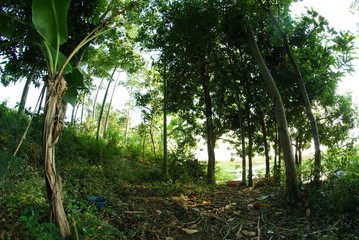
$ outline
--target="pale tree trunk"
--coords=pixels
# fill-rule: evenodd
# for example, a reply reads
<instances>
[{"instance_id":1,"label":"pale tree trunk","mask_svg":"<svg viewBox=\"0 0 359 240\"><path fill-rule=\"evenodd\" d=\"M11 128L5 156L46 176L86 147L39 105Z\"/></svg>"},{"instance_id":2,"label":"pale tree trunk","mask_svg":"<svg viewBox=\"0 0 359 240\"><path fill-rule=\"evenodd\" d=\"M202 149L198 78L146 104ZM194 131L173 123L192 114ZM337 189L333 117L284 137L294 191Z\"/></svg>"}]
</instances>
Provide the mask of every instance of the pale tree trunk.
<instances>
[{"instance_id":1,"label":"pale tree trunk","mask_svg":"<svg viewBox=\"0 0 359 240\"><path fill-rule=\"evenodd\" d=\"M169 180L168 168L167 149L167 87L166 68L166 60L164 64L163 83L163 173L165 180Z\"/></svg>"},{"instance_id":2,"label":"pale tree trunk","mask_svg":"<svg viewBox=\"0 0 359 240\"><path fill-rule=\"evenodd\" d=\"M262 5L263 9L267 11L271 18L273 22L279 31L283 40L284 48L291 63L297 77L297 81L302 94L302 99L303 97L306 113L311 125L311 129L314 143L315 152L314 175L314 180L317 184L320 182L321 166L321 155L320 144L319 133L316 120L314 115L312 109L311 103L309 98L307 92L302 75L296 60L293 55L289 45L288 39L286 34L273 14L270 10L265 8L263 4Z\"/></svg>"},{"instance_id":3,"label":"pale tree trunk","mask_svg":"<svg viewBox=\"0 0 359 240\"><path fill-rule=\"evenodd\" d=\"M19 114L24 114L25 106L29 90L30 87L35 75L36 69L37 68L34 64L31 70L30 74L27 78L25 85L23 89L23 91L19 106L18 111ZM40 105L41 107L41 104Z\"/></svg>"},{"instance_id":4,"label":"pale tree trunk","mask_svg":"<svg viewBox=\"0 0 359 240\"><path fill-rule=\"evenodd\" d=\"M247 33L249 42L252 50L253 56L259 67L259 69L267 86L268 91L274 106L276 121L278 125L278 129L281 148L283 152L285 165L286 169L286 193L290 200L294 200L298 195L298 185L295 162L294 161L294 156L290 137L287 124L286 116L281 96L279 92L275 82L271 75L261 54L257 45L253 31L251 28L247 28Z\"/></svg>"},{"instance_id":5,"label":"pale tree trunk","mask_svg":"<svg viewBox=\"0 0 359 240\"><path fill-rule=\"evenodd\" d=\"M45 107L45 114L43 134L43 153L44 161L45 179L47 192L47 196L51 209L51 221L55 222L56 226L57 226L62 237L66 237L70 235L70 227L64 210L63 203L62 180L56 173L55 158L55 145L58 141L59 135L63 127L62 114L62 96L66 88L66 80L62 77L60 78L50 79L48 82L48 95Z\"/></svg>"},{"instance_id":6,"label":"pale tree trunk","mask_svg":"<svg viewBox=\"0 0 359 240\"><path fill-rule=\"evenodd\" d=\"M72 105L73 109L72 107L71 120L71 124L73 125L75 123L76 113L77 112L76 109L78 105L77 100L76 103L73 107Z\"/></svg>"},{"instance_id":7,"label":"pale tree trunk","mask_svg":"<svg viewBox=\"0 0 359 240\"><path fill-rule=\"evenodd\" d=\"M108 125L108 121L111 109L113 99L115 91L117 86L118 80L120 75L119 74L115 82L111 96L108 109L105 120L104 128L103 137L106 138L106 133Z\"/></svg>"},{"instance_id":8,"label":"pale tree trunk","mask_svg":"<svg viewBox=\"0 0 359 240\"><path fill-rule=\"evenodd\" d=\"M96 106L98 95L100 89L103 82L104 78L102 78L100 83L97 89L93 105L92 116L93 120L95 118Z\"/></svg>"},{"instance_id":9,"label":"pale tree trunk","mask_svg":"<svg viewBox=\"0 0 359 240\"><path fill-rule=\"evenodd\" d=\"M133 87L131 85L129 94L130 96L129 105L126 116L126 123L125 127L124 142L126 146L127 144L128 132L130 128L131 113L132 105L132 91Z\"/></svg>"},{"instance_id":10,"label":"pale tree trunk","mask_svg":"<svg viewBox=\"0 0 359 240\"><path fill-rule=\"evenodd\" d=\"M117 68L118 67L115 67L109 80L108 86L107 86L103 101L99 115L97 131L96 138L97 141L99 138L99 136L101 128L101 123L104 109L108 93L113 77L115 72Z\"/></svg>"}]
</instances>

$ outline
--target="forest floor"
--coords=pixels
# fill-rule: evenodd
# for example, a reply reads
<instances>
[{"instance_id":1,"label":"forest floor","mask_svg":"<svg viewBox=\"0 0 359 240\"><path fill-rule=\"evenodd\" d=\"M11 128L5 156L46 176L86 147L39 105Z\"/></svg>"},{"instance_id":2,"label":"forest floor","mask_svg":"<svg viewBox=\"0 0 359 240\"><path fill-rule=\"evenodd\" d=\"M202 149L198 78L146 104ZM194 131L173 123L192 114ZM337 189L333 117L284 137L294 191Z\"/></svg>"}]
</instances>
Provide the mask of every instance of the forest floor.
<instances>
[{"instance_id":1,"label":"forest floor","mask_svg":"<svg viewBox=\"0 0 359 240\"><path fill-rule=\"evenodd\" d=\"M279 188L266 186L262 188L246 188L223 186L216 187L211 190L198 191L198 188L188 188L186 193L179 196L169 197L163 196L159 189L155 190L143 185L128 185L128 191L122 190L112 204L116 205L115 211L106 211L107 219L113 226L119 227L122 232L132 231L132 236L126 236L130 239L156 239L175 240L204 239L208 240L213 239L233 240L238 239L318 239L338 239L330 236L338 236L342 230L352 237L358 232L357 226L347 217L335 218L325 216L329 214L316 213L313 209L297 205L288 206L282 199L284 198ZM110 202L108 207L112 207ZM349 237L348 239L358 239Z\"/></svg>"}]
</instances>

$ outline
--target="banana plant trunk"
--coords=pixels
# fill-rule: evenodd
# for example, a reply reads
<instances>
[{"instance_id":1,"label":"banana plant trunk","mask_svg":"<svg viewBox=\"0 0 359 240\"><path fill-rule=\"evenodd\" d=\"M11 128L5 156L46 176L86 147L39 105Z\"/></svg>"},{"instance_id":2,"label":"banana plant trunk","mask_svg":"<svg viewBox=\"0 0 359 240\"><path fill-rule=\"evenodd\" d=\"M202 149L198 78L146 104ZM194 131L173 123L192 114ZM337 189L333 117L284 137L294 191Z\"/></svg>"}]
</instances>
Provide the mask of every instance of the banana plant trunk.
<instances>
[{"instance_id":1,"label":"banana plant trunk","mask_svg":"<svg viewBox=\"0 0 359 240\"><path fill-rule=\"evenodd\" d=\"M66 80L62 77L54 77L48 81L48 94L45 109L45 115L43 133L43 153L44 161L45 179L47 194L47 198L50 205L51 211L50 215L51 221L55 223L58 228L61 235L64 238L70 235L70 227L64 210L63 203L62 181L60 176L56 175L55 154L55 146L58 141L59 136L63 127L62 109L62 97L66 89Z\"/></svg>"}]
</instances>

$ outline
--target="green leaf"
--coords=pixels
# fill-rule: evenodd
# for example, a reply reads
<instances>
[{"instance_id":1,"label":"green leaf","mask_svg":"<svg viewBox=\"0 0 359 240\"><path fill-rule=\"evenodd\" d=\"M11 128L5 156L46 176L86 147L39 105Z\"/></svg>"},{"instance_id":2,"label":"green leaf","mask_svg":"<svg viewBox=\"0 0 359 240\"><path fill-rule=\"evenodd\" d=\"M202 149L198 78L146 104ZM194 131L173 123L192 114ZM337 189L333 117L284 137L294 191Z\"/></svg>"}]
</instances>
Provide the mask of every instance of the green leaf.
<instances>
[{"instance_id":1,"label":"green leaf","mask_svg":"<svg viewBox=\"0 0 359 240\"><path fill-rule=\"evenodd\" d=\"M0 33L7 38L12 38L15 30L16 29L18 25L18 21L15 19L6 15L2 14L0 14Z\"/></svg>"},{"instance_id":2,"label":"green leaf","mask_svg":"<svg viewBox=\"0 0 359 240\"><path fill-rule=\"evenodd\" d=\"M49 62L51 62L50 59L54 59L54 58L56 55L56 49L48 45L49 51L47 51L47 46L43 43L41 46L42 49L45 55ZM57 71L61 68L62 64L66 61L67 58L63 53L59 52L58 60L56 68L56 72ZM71 72L72 70L72 66L68 63L66 66L63 74L66 74ZM51 54L51 56L48 55Z\"/></svg>"},{"instance_id":3,"label":"green leaf","mask_svg":"<svg viewBox=\"0 0 359 240\"><path fill-rule=\"evenodd\" d=\"M23 40L27 42L39 42L43 39L42 38L37 32L34 27L32 23L26 22L12 16L9 16L3 13L0 13L0 34L7 38L11 39L14 38L19 41Z\"/></svg>"},{"instance_id":4,"label":"green leaf","mask_svg":"<svg viewBox=\"0 0 359 240\"><path fill-rule=\"evenodd\" d=\"M67 90L63 96L64 100L71 104L73 107L75 106L77 101L78 91L79 88L84 86L84 81L82 72L77 68L73 68L71 73L70 73L65 76L64 76L67 82Z\"/></svg>"},{"instance_id":5,"label":"green leaf","mask_svg":"<svg viewBox=\"0 0 359 240\"><path fill-rule=\"evenodd\" d=\"M263 195L263 196L256 198L256 199L260 201L263 200L267 199L269 196L267 195Z\"/></svg>"},{"instance_id":6,"label":"green leaf","mask_svg":"<svg viewBox=\"0 0 359 240\"><path fill-rule=\"evenodd\" d=\"M28 217L25 216L21 216L20 219L21 221L26 222L29 220Z\"/></svg>"},{"instance_id":7,"label":"green leaf","mask_svg":"<svg viewBox=\"0 0 359 240\"><path fill-rule=\"evenodd\" d=\"M56 48L61 44L67 41L68 36L67 23L67 15L70 3L70 0L32 0L32 21L36 29L49 45Z\"/></svg>"}]
</instances>

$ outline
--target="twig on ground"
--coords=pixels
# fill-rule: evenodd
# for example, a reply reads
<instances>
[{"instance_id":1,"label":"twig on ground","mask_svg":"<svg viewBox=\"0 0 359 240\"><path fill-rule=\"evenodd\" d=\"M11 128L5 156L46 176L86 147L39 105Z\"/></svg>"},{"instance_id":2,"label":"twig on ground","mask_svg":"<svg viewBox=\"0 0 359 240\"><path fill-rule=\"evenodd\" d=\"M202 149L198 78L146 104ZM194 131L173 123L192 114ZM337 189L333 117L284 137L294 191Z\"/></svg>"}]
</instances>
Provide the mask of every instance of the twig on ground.
<instances>
[{"instance_id":1,"label":"twig on ground","mask_svg":"<svg viewBox=\"0 0 359 240\"><path fill-rule=\"evenodd\" d=\"M260 240L261 233L260 226L260 221L261 217L259 216L258 215L257 229L258 234L257 232L258 237L257 235L257 240Z\"/></svg>"},{"instance_id":2,"label":"twig on ground","mask_svg":"<svg viewBox=\"0 0 359 240\"><path fill-rule=\"evenodd\" d=\"M229 228L229 229L226 233L222 239L225 240L231 231L236 228L241 224L243 224L241 222L239 223L234 226ZM220 232L222 236L222 229L225 227L223 227Z\"/></svg>"},{"instance_id":3,"label":"twig on ground","mask_svg":"<svg viewBox=\"0 0 359 240\"><path fill-rule=\"evenodd\" d=\"M236 234L236 238L237 237L241 235L240 233L242 228L243 223L242 225L242 222Z\"/></svg>"}]
</instances>

